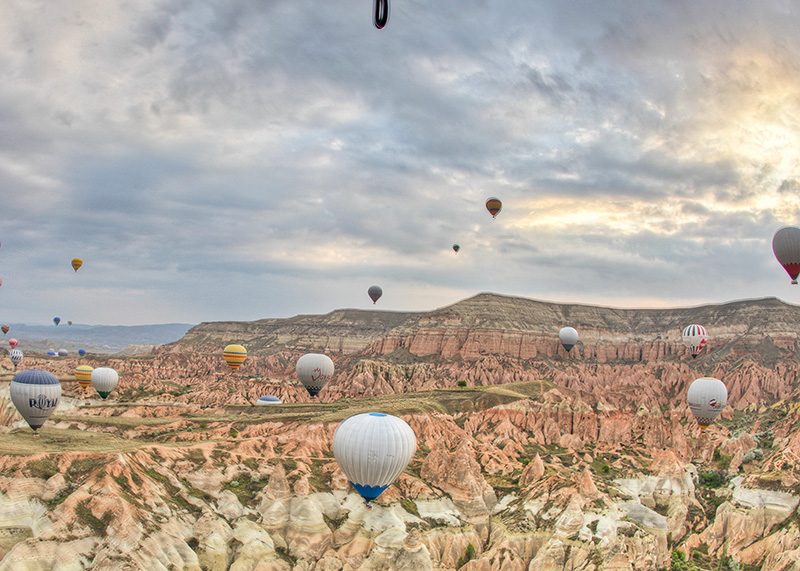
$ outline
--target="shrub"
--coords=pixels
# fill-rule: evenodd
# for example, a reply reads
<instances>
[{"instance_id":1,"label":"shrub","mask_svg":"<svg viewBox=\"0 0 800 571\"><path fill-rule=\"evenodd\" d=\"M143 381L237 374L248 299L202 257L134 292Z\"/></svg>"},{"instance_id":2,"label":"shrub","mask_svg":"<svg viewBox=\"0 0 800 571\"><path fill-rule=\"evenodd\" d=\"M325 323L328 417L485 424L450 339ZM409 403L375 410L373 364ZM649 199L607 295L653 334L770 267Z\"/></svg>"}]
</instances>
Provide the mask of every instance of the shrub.
<instances>
[{"instance_id":1,"label":"shrub","mask_svg":"<svg viewBox=\"0 0 800 571\"><path fill-rule=\"evenodd\" d=\"M467 386L467 382L464 380L460 380L457 382L457 386L460 387L465 387Z\"/></svg>"}]
</instances>

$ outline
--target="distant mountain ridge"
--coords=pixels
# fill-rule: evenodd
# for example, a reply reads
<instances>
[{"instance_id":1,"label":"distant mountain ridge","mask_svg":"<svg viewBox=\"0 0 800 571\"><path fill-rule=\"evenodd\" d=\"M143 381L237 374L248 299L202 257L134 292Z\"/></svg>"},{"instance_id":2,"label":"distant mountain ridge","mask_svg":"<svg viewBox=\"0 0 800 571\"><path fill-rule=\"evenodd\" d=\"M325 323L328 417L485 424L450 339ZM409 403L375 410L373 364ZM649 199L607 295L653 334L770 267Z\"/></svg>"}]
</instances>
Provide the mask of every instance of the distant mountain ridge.
<instances>
[{"instance_id":1,"label":"distant mountain ridge","mask_svg":"<svg viewBox=\"0 0 800 571\"><path fill-rule=\"evenodd\" d=\"M131 345L146 346L160 345L181 339L193 325L176 323L128 326L92 325L77 324L69 325L62 322L59 326L33 325L9 323L10 331L2 337L6 344L9 338L16 338L20 343L19 347L24 350L43 351L64 349L71 351L83 348L90 352L103 353L116 353Z\"/></svg>"}]
</instances>

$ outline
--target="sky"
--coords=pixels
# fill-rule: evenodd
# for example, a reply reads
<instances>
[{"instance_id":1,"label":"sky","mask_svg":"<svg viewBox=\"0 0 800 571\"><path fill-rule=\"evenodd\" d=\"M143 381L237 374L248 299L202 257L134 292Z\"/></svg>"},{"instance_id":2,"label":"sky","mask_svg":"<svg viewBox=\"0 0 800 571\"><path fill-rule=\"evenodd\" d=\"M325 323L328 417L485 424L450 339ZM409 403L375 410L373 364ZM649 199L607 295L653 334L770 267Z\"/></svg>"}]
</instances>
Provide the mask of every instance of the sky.
<instances>
[{"instance_id":1,"label":"sky","mask_svg":"<svg viewBox=\"0 0 800 571\"><path fill-rule=\"evenodd\" d=\"M792 1L689 0L679 1L392 0L386 28L373 28L371 0L73 0L69 2L5 0L0 12L0 322L47 323L55 316L78 323L119 325L259 319L325 313L341 308L428 311L486 291L541 300L625 307L680 307L772 296L800 304L800 293L772 255L771 238L781 226L800 224L800 34L800 5ZM504 207L494 220L484 206L488 197L500 197ZM374 306L366 292L375 283L384 295ZM77 273L69 265L74 256L85 262Z\"/></svg>"}]
</instances>

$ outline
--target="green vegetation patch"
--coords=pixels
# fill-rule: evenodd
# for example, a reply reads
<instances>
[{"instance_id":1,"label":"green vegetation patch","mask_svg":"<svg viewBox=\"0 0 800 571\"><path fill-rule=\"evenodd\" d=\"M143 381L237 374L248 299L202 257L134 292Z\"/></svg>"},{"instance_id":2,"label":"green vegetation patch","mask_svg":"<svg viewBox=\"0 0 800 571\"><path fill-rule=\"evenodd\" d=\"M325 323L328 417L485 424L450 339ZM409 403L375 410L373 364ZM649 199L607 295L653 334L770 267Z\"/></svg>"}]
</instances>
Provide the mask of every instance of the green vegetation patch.
<instances>
[{"instance_id":1,"label":"green vegetation patch","mask_svg":"<svg viewBox=\"0 0 800 571\"><path fill-rule=\"evenodd\" d=\"M25 470L30 477L48 479L60 471L59 470L58 466L54 460L50 458L42 458L26 463Z\"/></svg>"},{"instance_id":2,"label":"green vegetation patch","mask_svg":"<svg viewBox=\"0 0 800 571\"><path fill-rule=\"evenodd\" d=\"M73 460L66 472L71 476L82 476L105 466L109 463L109 459L105 457L97 458L88 457L84 458L80 458Z\"/></svg>"},{"instance_id":3,"label":"green vegetation patch","mask_svg":"<svg viewBox=\"0 0 800 571\"><path fill-rule=\"evenodd\" d=\"M114 516L110 511L103 514L102 518L95 517L88 505L89 501L87 500L78 504L75 511L79 523L90 528L96 536L105 537L107 534L107 528Z\"/></svg>"}]
</instances>

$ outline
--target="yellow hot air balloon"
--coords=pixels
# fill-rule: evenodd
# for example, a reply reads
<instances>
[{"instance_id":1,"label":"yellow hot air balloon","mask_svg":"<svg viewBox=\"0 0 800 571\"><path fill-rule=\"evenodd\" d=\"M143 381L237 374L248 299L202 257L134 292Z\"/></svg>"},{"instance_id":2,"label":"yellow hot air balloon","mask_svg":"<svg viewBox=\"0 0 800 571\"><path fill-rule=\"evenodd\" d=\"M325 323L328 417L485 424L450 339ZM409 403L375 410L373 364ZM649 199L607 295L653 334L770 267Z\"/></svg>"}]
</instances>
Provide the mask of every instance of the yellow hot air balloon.
<instances>
[{"instance_id":1,"label":"yellow hot air balloon","mask_svg":"<svg viewBox=\"0 0 800 571\"><path fill-rule=\"evenodd\" d=\"M81 258L72 258L71 264L76 273L81 266L82 266L83 262Z\"/></svg>"},{"instance_id":2,"label":"yellow hot air balloon","mask_svg":"<svg viewBox=\"0 0 800 571\"><path fill-rule=\"evenodd\" d=\"M486 207L490 214L495 218L502 208L502 202L498 198L494 197L490 197L486 202Z\"/></svg>"},{"instance_id":3,"label":"yellow hot air balloon","mask_svg":"<svg viewBox=\"0 0 800 571\"><path fill-rule=\"evenodd\" d=\"M247 351L242 345L236 344L228 344L223 351L223 355L226 362L233 371L237 370L245 360L247 356Z\"/></svg>"},{"instance_id":4,"label":"yellow hot air balloon","mask_svg":"<svg viewBox=\"0 0 800 571\"><path fill-rule=\"evenodd\" d=\"M94 368L88 365L80 365L75 369L74 374L81 388L85 393L89 386L91 386L91 379Z\"/></svg>"}]
</instances>

